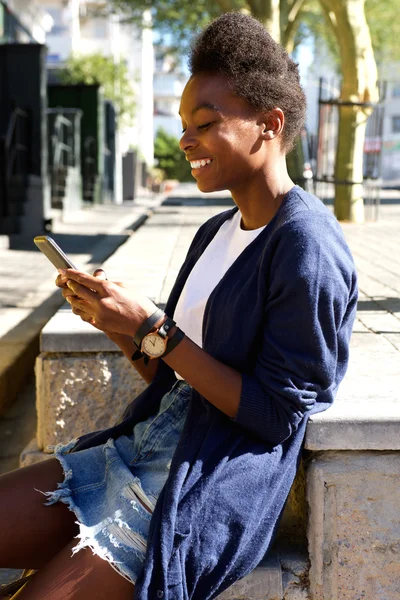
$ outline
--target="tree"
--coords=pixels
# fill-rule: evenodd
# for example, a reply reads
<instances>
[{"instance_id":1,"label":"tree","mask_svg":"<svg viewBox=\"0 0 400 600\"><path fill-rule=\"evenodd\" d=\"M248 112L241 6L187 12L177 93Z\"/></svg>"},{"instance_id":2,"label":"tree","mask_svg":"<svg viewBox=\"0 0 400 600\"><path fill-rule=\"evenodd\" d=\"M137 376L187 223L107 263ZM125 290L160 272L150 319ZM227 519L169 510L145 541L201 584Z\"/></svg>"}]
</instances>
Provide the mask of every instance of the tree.
<instances>
[{"instance_id":1,"label":"tree","mask_svg":"<svg viewBox=\"0 0 400 600\"><path fill-rule=\"evenodd\" d=\"M330 26L339 51L342 82L339 116L339 137L336 156L335 176L340 182L335 187L335 211L338 218L362 222L364 217L362 176L363 148L367 118L373 103L378 100L377 81L377 71L368 24L365 17L365 0L319 0L327 22ZM194 11L192 2L188 0L113 0L115 6L125 11L129 10L133 18L139 19L143 10L152 9L154 27L175 33L179 27L178 39L183 43L192 32L203 25L211 18L230 10L246 10L261 21L276 41L281 42L289 52L293 50L300 21L305 12L312 10L312 0L199 0ZM368 0L372 3L378 0Z\"/></svg>"},{"instance_id":2,"label":"tree","mask_svg":"<svg viewBox=\"0 0 400 600\"><path fill-rule=\"evenodd\" d=\"M396 61L400 61L400 46L399 42L400 36L400 21L398 17L399 9L398 0L385 0L384 6L380 0L366 0L365 5L365 11L371 34L372 42L378 65L383 62Z\"/></svg>"},{"instance_id":3,"label":"tree","mask_svg":"<svg viewBox=\"0 0 400 600\"><path fill-rule=\"evenodd\" d=\"M157 130L154 146L154 156L157 161L157 166L164 172L166 179L176 179L179 181L192 181L190 165L179 146L179 140L166 132L162 127Z\"/></svg>"},{"instance_id":4,"label":"tree","mask_svg":"<svg viewBox=\"0 0 400 600\"><path fill-rule=\"evenodd\" d=\"M104 96L112 102L116 111L119 123L126 126L132 126L135 108L135 95L130 80L127 68L124 62L115 63L113 58L104 56L98 53L87 55L73 55L67 59L65 68L60 72L61 82L68 84L98 84L102 86L104 91Z\"/></svg>"},{"instance_id":5,"label":"tree","mask_svg":"<svg viewBox=\"0 0 400 600\"><path fill-rule=\"evenodd\" d=\"M335 213L338 219L359 222L364 222L363 183L363 152L367 119L379 97L377 85L377 71L368 24L366 20L364 8L365 0L320 0L326 18L333 30L340 51L342 81L341 92L339 100L339 127L335 166Z\"/></svg>"}]
</instances>

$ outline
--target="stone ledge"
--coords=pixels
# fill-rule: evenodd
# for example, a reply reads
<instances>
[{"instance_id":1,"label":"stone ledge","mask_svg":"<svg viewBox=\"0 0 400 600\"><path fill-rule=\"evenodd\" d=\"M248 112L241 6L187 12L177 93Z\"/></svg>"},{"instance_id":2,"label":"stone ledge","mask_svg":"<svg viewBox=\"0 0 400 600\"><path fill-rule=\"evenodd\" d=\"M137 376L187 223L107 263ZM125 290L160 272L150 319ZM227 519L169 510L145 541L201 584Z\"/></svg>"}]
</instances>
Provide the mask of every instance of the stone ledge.
<instances>
[{"instance_id":1,"label":"stone ledge","mask_svg":"<svg viewBox=\"0 0 400 600\"><path fill-rule=\"evenodd\" d=\"M120 349L102 332L93 328L92 326L79 319L71 311L69 304L65 303L65 305L50 319L41 332L40 347L41 352L62 353L101 352L120 352Z\"/></svg>"},{"instance_id":2,"label":"stone ledge","mask_svg":"<svg viewBox=\"0 0 400 600\"><path fill-rule=\"evenodd\" d=\"M305 443L305 449L315 451L338 450L378 450L383 451L400 449L400 401L381 400L377 399L377 403L362 403L354 401L339 401L326 412L315 415L310 418L307 428Z\"/></svg>"},{"instance_id":3,"label":"stone ledge","mask_svg":"<svg viewBox=\"0 0 400 600\"><path fill-rule=\"evenodd\" d=\"M63 353L68 354L72 353L121 352L117 345L113 342L102 332L94 328L78 318L71 311L69 304L65 303L51 319L47 323L42 329L40 339L40 351L44 353ZM162 303L158 303L159 308L163 309L165 305Z\"/></svg>"}]
</instances>

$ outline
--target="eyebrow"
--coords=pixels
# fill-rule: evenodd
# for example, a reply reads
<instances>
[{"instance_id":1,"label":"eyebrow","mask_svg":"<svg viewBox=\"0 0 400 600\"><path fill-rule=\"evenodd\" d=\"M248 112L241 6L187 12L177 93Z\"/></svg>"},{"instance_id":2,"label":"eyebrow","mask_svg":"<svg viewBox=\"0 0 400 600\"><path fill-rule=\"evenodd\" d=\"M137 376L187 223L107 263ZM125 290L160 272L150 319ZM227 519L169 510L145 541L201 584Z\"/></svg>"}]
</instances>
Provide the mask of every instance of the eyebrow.
<instances>
[{"instance_id":1,"label":"eyebrow","mask_svg":"<svg viewBox=\"0 0 400 600\"><path fill-rule=\"evenodd\" d=\"M192 115L194 115L198 110L203 109L207 109L215 111L220 112L218 108L214 105L212 103L204 102L196 106L192 111Z\"/></svg>"},{"instance_id":2,"label":"eyebrow","mask_svg":"<svg viewBox=\"0 0 400 600\"><path fill-rule=\"evenodd\" d=\"M216 106L211 103L207 102L203 102L193 108L191 112L192 116L198 111L201 109L205 109L212 110L218 112L220 112L220 109ZM180 116L180 112L179 110L179 114Z\"/></svg>"}]
</instances>

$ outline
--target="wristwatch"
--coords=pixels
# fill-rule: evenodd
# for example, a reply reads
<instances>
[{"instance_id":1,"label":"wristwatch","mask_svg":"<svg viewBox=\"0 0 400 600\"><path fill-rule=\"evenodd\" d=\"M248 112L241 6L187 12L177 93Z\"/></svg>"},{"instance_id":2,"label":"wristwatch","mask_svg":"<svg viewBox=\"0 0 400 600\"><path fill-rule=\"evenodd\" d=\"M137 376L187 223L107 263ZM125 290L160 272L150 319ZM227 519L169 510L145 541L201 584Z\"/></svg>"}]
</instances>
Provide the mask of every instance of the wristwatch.
<instances>
[{"instance_id":1,"label":"wristwatch","mask_svg":"<svg viewBox=\"0 0 400 600\"><path fill-rule=\"evenodd\" d=\"M163 324L156 330L150 332L143 337L140 348L141 352L151 359L157 358L165 356L174 349L184 336L183 332L178 328L170 339L168 335L171 330L175 327L176 323L172 319L167 317Z\"/></svg>"},{"instance_id":2,"label":"wristwatch","mask_svg":"<svg viewBox=\"0 0 400 600\"><path fill-rule=\"evenodd\" d=\"M162 310L157 308L149 318L145 320L139 328L134 336L134 342L138 349L140 348L142 340L153 328L159 320L160 321L166 315Z\"/></svg>"}]
</instances>

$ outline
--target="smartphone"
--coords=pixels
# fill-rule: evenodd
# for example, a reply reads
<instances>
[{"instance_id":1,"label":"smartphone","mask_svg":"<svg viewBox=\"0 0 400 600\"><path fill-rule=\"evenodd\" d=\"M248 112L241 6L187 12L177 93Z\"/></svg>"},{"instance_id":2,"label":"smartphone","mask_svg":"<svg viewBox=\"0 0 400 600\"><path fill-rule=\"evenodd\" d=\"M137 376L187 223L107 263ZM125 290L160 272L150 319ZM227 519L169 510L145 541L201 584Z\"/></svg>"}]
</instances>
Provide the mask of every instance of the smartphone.
<instances>
[{"instance_id":1,"label":"smartphone","mask_svg":"<svg viewBox=\"0 0 400 600\"><path fill-rule=\"evenodd\" d=\"M51 237L47 236L36 236L33 241L39 249L50 261L57 269L64 269L68 268L77 269L77 268L61 249L57 244Z\"/></svg>"}]
</instances>

